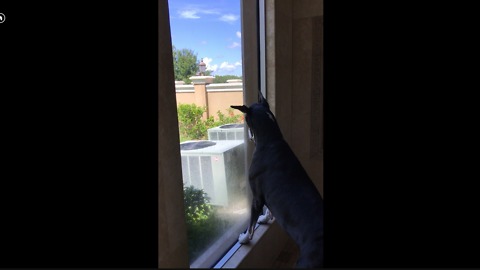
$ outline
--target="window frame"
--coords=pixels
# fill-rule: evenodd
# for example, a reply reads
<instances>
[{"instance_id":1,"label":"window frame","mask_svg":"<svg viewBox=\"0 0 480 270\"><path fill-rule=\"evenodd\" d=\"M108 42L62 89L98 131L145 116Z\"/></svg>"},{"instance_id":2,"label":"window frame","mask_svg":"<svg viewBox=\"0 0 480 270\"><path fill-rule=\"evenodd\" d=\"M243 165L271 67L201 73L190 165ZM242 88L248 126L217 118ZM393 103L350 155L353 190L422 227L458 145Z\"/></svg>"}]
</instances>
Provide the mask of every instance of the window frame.
<instances>
[{"instance_id":1,"label":"window frame","mask_svg":"<svg viewBox=\"0 0 480 270\"><path fill-rule=\"evenodd\" d=\"M260 89L269 102L271 108L275 109L275 100L267 94L275 95L275 89L266 87L269 80L267 72L267 38L266 31L267 15L266 8L274 8L272 0L267 5L266 0L256 0L254 1L241 1L242 5L242 46L244 89L244 104L251 104L258 101L258 90ZM270 268L272 263L278 256L290 237L280 227L276 222L275 218L266 225L256 224L254 238L246 245L235 244L227 253L213 268ZM253 157L254 144L246 141L246 167L246 173ZM251 193L249 193L250 199L251 201ZM261 262L257 258L262 258ZM245 132L246 136L249 132Z\"/></svg>"},{"instance_id":2,"label":"window frame","mask_svg":"<svg viewBox=\"0 0 480 270\"><path fill-rule=\"evenodd\" d=\"M258 97L257 89L262 89L264 96L266 96L265 63L265 35L264 0L257 0L253 1L240 1L241 6L242 52L243 98L245 104L250 104L257 101ZM221 267L223 261L230 264L234 261L239 262L243 259L237 252L240 248L237 240L239 234L245 231L248 225L249 217L245 221L230 230L218 240L190 265L191 268L204 268ZM253 143L249 141L247 126L245 125L244 139L245 155L245 179L248 184L248 171L254 149ZM259 231L257 225L255 237L259 239L265 232L265 228ZM249 187L247 187L247 198L249 205L252 199L252 195Z\"/></svg>"}]
</instances>

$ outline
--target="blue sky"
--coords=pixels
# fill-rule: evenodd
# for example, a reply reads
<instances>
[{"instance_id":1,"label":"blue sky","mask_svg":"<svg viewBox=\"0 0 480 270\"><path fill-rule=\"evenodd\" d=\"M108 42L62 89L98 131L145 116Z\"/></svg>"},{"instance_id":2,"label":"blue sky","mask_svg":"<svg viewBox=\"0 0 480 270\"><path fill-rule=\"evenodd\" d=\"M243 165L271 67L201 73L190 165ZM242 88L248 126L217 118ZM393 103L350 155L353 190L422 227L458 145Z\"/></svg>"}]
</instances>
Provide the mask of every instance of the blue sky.
<instances>
[{"instance_id":1,"label":"blue sky","mask_svg":"<svg viewBox=\"0 0 480 270\"><path fill-rule=\"evenodd\" d=\"M197 53L198 61L202 58L207 65L207 70L212 70L214 75L242 75L241 38L240 0L169 0L169 9L172 40L173 45L178 49L190 49Z\"/></svg>"}]
</instances>

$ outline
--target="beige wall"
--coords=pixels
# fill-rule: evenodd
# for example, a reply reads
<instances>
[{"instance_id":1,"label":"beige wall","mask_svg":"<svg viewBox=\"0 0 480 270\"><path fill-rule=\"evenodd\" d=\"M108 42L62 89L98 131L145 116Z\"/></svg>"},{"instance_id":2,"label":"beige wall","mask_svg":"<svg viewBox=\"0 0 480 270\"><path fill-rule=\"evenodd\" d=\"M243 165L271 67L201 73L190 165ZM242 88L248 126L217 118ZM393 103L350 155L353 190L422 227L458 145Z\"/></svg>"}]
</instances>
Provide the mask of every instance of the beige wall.
<instances>
[{"instance_id":1,"label":"beige wall","mask_svg":"<svg viewBox=\"0 0 480 270\"><path fill-rule=\"evenodd\" d=\"M242 83L207 84L198 84L194 86L192 85L182 85L181 83L176 85L176 98L177 106L180 104L195 104L198 106L206 106L208 111L208 116L213 116L218 120L217 111L219 111L226 115L231 105L243 105L243 87ZM206 91L206 103L198 100L195 96L195 91ZM234 109L234 114L239 115L244 115L239 111Z\"/></svg>"},{"instance_id":2,"label":"beige wall","mask_svg":"<svg viewBox=\"0 0 480 270\"><path fill-rule=\"evenodd\" d=\"M177 107L179 103L180 104L190 104L195 103L195 97L193 93L194 92L177 92L176 95Z\"/></svg>"},{"instance_id":3,"label":"beige wall","mask_svg":"<svg viewBox=\"0 0 480 270\"><path fill-rule=\"evenodd\" d=\"M224 113L222 114L227 114L227 109L230 108L230 105L243 105L243 92L237 92L207 92L208 99L209 115L217 117L217 111ZM239 110L233 110L234 114L243 115Z\"/></svg>"}]
</instances>

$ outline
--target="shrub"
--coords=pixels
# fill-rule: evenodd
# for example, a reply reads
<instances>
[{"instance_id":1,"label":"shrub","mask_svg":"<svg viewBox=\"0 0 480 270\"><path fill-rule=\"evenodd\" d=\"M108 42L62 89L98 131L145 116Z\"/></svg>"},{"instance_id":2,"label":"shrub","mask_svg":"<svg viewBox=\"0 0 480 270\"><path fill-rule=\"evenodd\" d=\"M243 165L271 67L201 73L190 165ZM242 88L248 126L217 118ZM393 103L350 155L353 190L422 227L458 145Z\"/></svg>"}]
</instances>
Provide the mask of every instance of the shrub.
<instances>
[{"instance_id":1,"label":"shrub","mask_svg":"<svg viewBox=\"0 0 480 270\"><path fill-rule=\"evenodd\" d=\"M221 229L222 222L216 214L215 211L209 203L209 198L205 192L192 186L186 187L184 185L184 192L185 214L187 226L187 230L189 253L190 259L191 261L197 257L207 246L211 244L219 230Z\"/></svg>"},{"instance_id":2,"label":"shrub","mask_svg":"<svg viewBox=\"0 0 480 270\"><path fill-rule=\"evenodd\" d=\"M180 104L177 108L178 117L179 125L179 133L181 142L188 140L204 140L208 138L207 129L226 124L235 123L239 123L243 122L243 115L235 115L232 108L227 109L227 115L226 115L219 111L217 111L218 120L215 120L213 116L208 117L205 121L202 117L207 108L198 106L194 104Z\"/></svg>"},{"instance_id":3,"label":"shrub","mask_svg":"<svg viewBox=\"0 0 480 270\"><path fill-rule=\"evenodd\" d=\"M219 111L217 111L218 119L219 119L216 123L215 121L215 126L216 126L233 123L242 123L243 121L243 115L235 115L234 113L234 109L232 108L228 108L227 111L228 115L225 115Z\"/></svg>"},{"instance_id":4,"label":"shrub","mask_svg":"<svg viewBox=\"0 0 480 270\"><path fill-rule=\"evenodd\" d=\"M179 125L180 141L190 140L201 139L207 131L207 128L204 121L202 120L202 116L206 109L193 104L180 104L177 109Z\"/></svg>"},{"instance_id":5,"label":"shrub","mask_svg":"<svg viewBox=\"0 0 480 270\"><path fill-rule=\"evenodd\" d=\"M225 83L230 79L242 79L242 77L241 76L231 75L216 75L214 78L213 83Z\"/></svg>"}]
</instances>

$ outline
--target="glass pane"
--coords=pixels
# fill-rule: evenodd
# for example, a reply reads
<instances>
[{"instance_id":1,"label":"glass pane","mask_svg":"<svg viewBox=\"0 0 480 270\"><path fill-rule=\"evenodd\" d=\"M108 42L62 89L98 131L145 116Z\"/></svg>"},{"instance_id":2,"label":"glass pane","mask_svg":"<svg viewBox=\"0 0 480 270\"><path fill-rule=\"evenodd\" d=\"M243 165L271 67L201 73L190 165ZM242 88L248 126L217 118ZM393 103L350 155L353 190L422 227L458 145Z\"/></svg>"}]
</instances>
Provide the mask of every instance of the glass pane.
<instances>
[{"instance_id":1,"label":"glass pane","mask_svg":"<svg viewBox=\"0 0 480 270\"><path fill-rule=\"evenodd\" d=\"M242 112L231 110L230 105L243 105L240 9L240 0L230 0L226 1L212 0L201 1L193 0L170 0L169 7L176 86L176 92L184 189L185 212L188 230L189 252L191 265L206 268L210 267L235 243L240 232L245 229L248 216L247 187L245 169L244 119Z\"/></svg>"}]
</instances>

